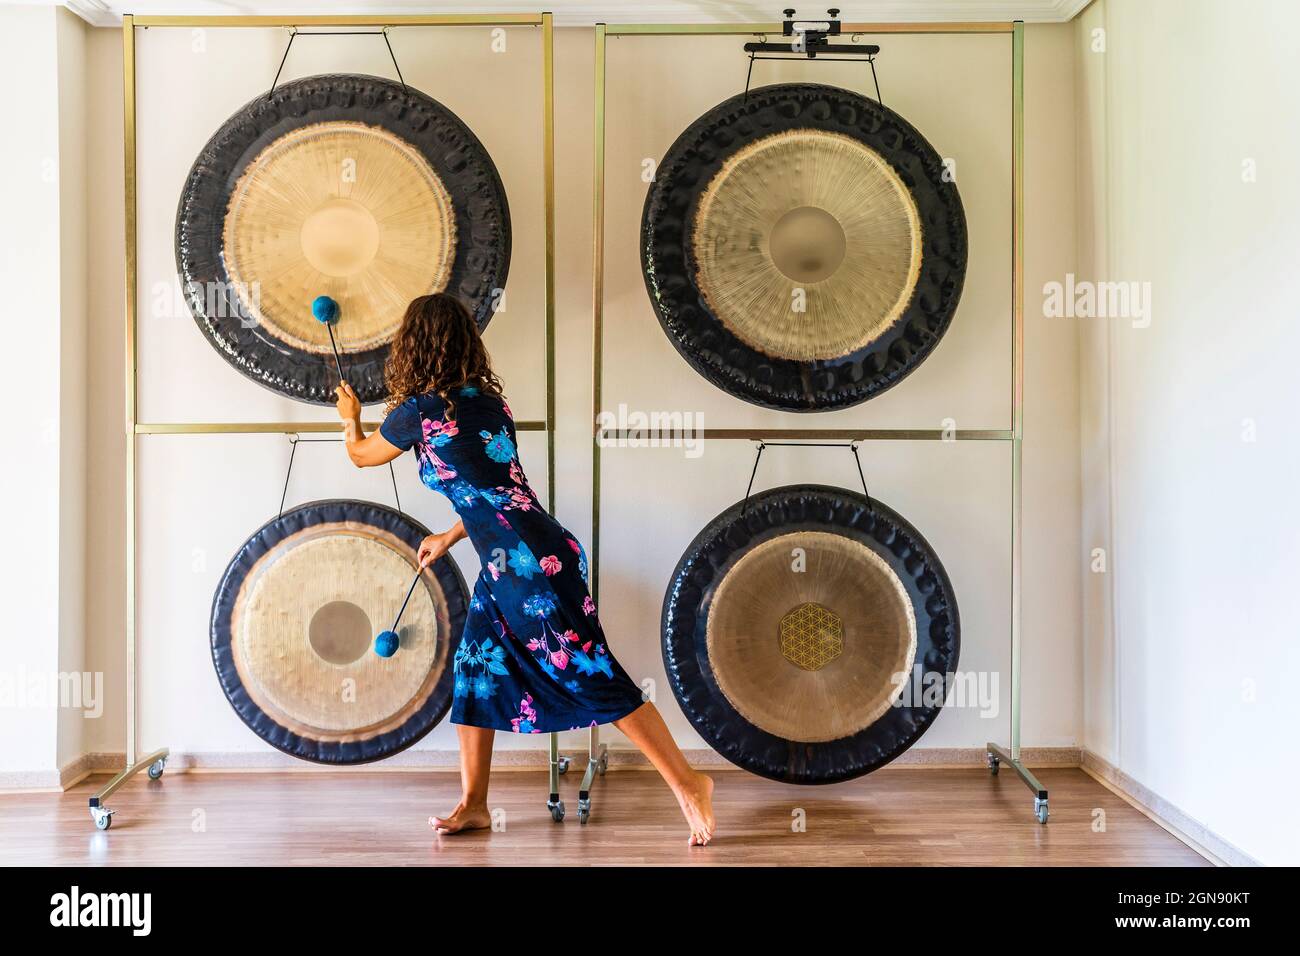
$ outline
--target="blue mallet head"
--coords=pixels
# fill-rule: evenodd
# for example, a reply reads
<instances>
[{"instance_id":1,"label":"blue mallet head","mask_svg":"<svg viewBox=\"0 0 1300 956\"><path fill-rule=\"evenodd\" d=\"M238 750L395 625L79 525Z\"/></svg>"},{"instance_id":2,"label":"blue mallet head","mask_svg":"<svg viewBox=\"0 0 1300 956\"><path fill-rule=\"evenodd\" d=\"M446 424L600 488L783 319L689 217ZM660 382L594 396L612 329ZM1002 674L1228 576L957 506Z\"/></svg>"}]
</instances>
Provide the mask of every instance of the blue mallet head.
<instances>
[{"instance_id":1,"label":"blue mallet head","mask_svg":"<svg viewBox=\"0 0 1300 956\"><path fill-rule=\"evenodd\" d=\"M340 309L336 300L326 295L322 295L315 298L312 304L312 312L314 317L323 324L334 324L338 318Z\"/></svg>"},{"instance_id":2,"label":"blue mallet head","mask_svg":"<svg viewBox=\"0 0 1300 956\"><path fill-rule=\"evenodd\" d=\"M390 658L395 654L398 649L400 643L398 634L391 630L385 630L377 635L374 646L374 650L377 655L384 658Z\"/></svg>"}]
</instances>

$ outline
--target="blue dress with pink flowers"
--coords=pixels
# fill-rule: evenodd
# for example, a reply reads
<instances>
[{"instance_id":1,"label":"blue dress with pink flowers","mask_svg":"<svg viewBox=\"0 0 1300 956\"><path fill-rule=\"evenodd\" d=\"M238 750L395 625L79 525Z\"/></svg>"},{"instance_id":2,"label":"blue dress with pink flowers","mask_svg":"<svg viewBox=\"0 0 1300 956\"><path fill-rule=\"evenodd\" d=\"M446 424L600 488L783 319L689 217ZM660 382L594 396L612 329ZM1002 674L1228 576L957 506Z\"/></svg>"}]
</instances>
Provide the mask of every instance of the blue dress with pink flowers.
<instances>
[{"instance_id":1,"label":"blue dress with pink flowers","mask_svg":"<svg viewBox=\"0 0 1300 956\"><path fill-rule=\"evenodd\" d=\"M454 694L451 718L453 723L525 733L570 730L619 720L643 704L642 693L610 653L588 588L586 555L580 543L543 509L518 460L514 420L503 398L471 387L459 391L453 412L436 392L413 398L393 409L380 427L383 437L401 450L415 449L422 483L450 498L481 561L464 630L453 658Z\"/></svg>"}]
</instances>

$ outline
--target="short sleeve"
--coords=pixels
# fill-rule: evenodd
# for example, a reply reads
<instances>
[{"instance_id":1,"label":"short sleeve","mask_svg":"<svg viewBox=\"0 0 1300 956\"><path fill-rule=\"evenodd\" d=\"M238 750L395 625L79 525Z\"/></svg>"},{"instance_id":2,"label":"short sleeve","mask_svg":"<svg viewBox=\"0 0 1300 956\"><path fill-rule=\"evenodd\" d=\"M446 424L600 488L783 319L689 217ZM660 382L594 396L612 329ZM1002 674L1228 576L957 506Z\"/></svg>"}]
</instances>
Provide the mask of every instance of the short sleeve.
<instances>
[{"instance_id":1,"label":"short sleeve","mask_svg":"<svg viewBox=\"0 0 1300 956\"><path fill-rule=\"evenodd\" d=\"M423 440L423 426L416 398L412 397L396 407L388 414L380 426L380 433L390 443L404 452Z\"/></svg>"}]
</instances>

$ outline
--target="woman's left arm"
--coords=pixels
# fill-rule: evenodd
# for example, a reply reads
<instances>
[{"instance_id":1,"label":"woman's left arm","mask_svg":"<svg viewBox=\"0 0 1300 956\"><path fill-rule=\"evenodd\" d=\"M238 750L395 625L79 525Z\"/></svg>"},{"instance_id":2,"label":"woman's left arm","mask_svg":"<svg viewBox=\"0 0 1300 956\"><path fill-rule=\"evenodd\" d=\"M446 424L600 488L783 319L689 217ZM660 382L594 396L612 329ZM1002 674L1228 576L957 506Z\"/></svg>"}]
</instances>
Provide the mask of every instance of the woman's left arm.
<instances>
[{"instance_id":1,"label":"woman's left arm","mask_svg":"<svg viewBox=\"0 0 1300 956\"><path fill-rule=\"evenodd\" d=\"M367 437L364 433L361 420L361 405L351 386L344 382L336 390L337 399L336 407L343 422L346 448L350 459L358 467L372 467L389 463L401 455L403 450L393 445L377 430Z\"/></svg>"}]
</instances>

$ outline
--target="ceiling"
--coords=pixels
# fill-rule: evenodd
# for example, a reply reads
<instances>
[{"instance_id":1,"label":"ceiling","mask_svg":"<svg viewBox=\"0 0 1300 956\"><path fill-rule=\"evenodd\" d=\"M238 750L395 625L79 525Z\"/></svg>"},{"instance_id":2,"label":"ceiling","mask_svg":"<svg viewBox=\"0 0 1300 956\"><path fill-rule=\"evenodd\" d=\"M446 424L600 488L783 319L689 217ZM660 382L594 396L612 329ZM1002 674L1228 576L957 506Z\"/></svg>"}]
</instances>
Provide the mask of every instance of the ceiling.
<instances>
[{"instance_id":1,"label":"ceiling","mask_svg":"<svg viewBox=\"0 0 1300 956\"><path fill-rule=\"evenodd\" d=\"M282 0L278 2L203 0L126 0L67 0L62 4L95 26L118 26L123 13L142 15L258 15L285 16L343 14L500 13L553 12L558 26L580 26L595 23L779 22L782 9L795 0L658 0L642 4L625 0L537 0L533 3L450 0L356 0L347 3L324 0ZM847 22L991 21L1064 22L1074 17L1091 0L863 0L840 4L840 18ZM825 6L794 3L800 17L825 17Z\"/></svg>"}]
</instances>

